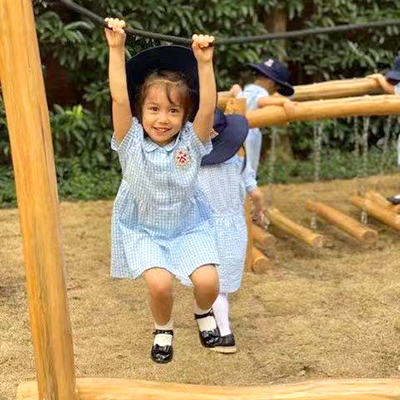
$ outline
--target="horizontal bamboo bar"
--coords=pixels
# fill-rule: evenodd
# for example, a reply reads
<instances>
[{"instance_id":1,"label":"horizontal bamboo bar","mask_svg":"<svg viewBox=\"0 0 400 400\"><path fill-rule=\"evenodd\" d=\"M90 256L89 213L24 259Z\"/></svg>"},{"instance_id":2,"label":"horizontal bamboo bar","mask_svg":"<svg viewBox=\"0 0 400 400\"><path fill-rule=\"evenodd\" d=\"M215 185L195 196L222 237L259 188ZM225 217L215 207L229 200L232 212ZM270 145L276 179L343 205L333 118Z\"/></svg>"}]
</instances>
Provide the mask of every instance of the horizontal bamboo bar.
<instances>
[{"instance_id":1,"label":"horizontal bamboo bar","mask_svg":"<svg viewBox=\"0 0 400 400\"><path fill-rule=\"evenodd\" d=\"M260 250L255 247L252 247L252 256L253 260L252 267L251 267L253 272L257 274L261 274L265 272L273 267L273 264L271 260L263 254Z\"/></svg>"},{"instance_id":2,"label":"horizontal bamboo bar","mask_svg":"<svg viewBox=\"0 0 400 400\"><path fill-rule=\"evenodd\" d=\"M364 78L360 78L337 80L322 82L311 84L294 86L295 93L290 99L298 102L337 98L354 97L368 95L386 94L384 90L376 79L369 77ZM232 96L229 91L220 91L218 94L218 107L225 109L228 99ZM277 98L284 97L277 94L278 95L271 96L271 100Z\"/></svg>"},{"instance_id":3,"label":"horizontal bamboo bar","mask_svg":"<svg viewBox=\"0 0 400 400\"><path fill-rule=\"evenodd\" d=\"M378 234L375 230L366 227L362 224L356 220L337 210L325 204L320 202L316 202L309 200L307 202L307 210L311 212L315 212L321 218L360 241L367 243L373 243L378 239Z\"/></svg>"},{"instance_id":4,"label":"horizontal bamboo bar","mask_svg":"<svg viewBox=\"0 0 400 400\"><path fill-rule=\"evenodd\" d=\"M400 115L400 96L392 95L379 95L375 96L368 96L326 100L304 102L300 103L294 102L288 114L286 107L280 106L270 106L251 111L246 114L250 127L261 127L273 125L281 125L289 122L306 121L335 118L341 118L349 116L371 116Z\"/></svg>"},{"instance_id":5,"label":"horizontal bamboo bar","mask_svg":"<svg viewBox=\"0 0 400 400\"><path fill-rule=\"evenodd\" d=\"M323 247L325 241L323 236L319 234L316 234L310 230L292 221L287 217L281 213L278 209L271 207L266 210L266 214L271 223L272 224L283 231L287 234L296 238L313 247L319 248Z\"/></svg>"},{"instance_id":6,"label":"horizontal bamboo bar","mask_svg":"<svg viewBox=\"0 0 400 400\"><path fill-rule=\"evenodd\" d=\"M391 203L383 196L379 193L372 191L367 191L365 197L370 200L376 203L380 206L396 214L400 214L400 204L396 205Z\"/></svg>"},{"instance_id":7,"label":"horizontal bamboo bar","mask_svg":"<svg viewBox=\"0 0 400 400\"><path fill-rule=\"evenodd\" d=\"M252 230L253 240L261 249L265 249L270 248L274 246L276 242L276 238L275 237L258 226L254 224L252 226Z\"/></svg>"},{"instance_id":8,"label":"horizontal bamboo bar","mask_svg":"<svg viewBox=\"0 0 400 400\"><path fill-rule=\"evenodd\" d=\"M156 382L122 379L92 378L77 379L77 386L81 400L192 400L264 400L268 399L281 400L389 400L400 399L400 379L374 379L334 380L309 381L289 384L271 385L260 387L230 387L195 385L166 382ZM24 382L19 385L17 392L17 400L38 400L37 387L36 382Z\"/></svg>"},{"instance_id":9,"label":"horizontal bamboo bar","mask_svg":"<svg viewBox=\"0 0 400 400\"><path fill-rule=\"evenodd\" d=\"M349 198L349 199L352 204L365 211L369 215L376 219L397 230L400 231L400 216L381 207L373 201L357 196L353 196Z\"/></svg>"}]
</instances>

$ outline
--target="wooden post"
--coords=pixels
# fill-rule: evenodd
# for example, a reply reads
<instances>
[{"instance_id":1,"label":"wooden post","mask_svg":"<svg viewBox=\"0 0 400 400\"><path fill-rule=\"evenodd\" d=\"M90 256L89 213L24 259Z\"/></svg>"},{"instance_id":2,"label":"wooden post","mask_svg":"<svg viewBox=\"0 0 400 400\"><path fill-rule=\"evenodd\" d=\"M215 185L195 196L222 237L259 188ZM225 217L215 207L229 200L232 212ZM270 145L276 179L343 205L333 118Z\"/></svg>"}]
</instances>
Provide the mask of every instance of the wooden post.
<instances>
[{"instance_id":1,"label":"wooden post","mask_svg":"<svg viewBox=\"0 0 400 400\"><path fill-rule=\"evenodd\" d=\"M352 204L365 211L369 215L382 222L389 226L390 226L399 231L400 231L400 216L386 209L381 207L373 201L357 196L353 196L349 198L349 199Z\"/></svg>"},{"instance_id":2,"label":"wooden post","mask_svg":"<svg viewBox=\"0 0 400 400\"><path fill-rule=\"evenodd\" d=\"M266 272L268 269L272 269L273 265L273 262L263 254L260 250L253 246L251 250L253 262L251 267L253 272L257 274L261 274Z\"/></svg>"},{"instance_id":3,"label":"wooden post","mask_svg":"<svg viewBox=\"0 0 400 400\"><path fill-rule=\"evenodd\" d=\"M376 192L372 191L367 191L365 195L365 197L373 202L374 202L383 208L387 209L387 210L395 213L396 214L400 214L400 204L395 205L391 203L384 197L380 194Z\"/></svg>"},{"instance_id":4,"label":"wooden post","mask_svg":"<svg viewBox=\"0 0 400 400\"><path fill-rule=\"evenodd\" d=\"M307 203L307 207L308 211L312 212L316 212L317 215L322 218L329 223L344 231L352 236L358 240L362 242L369 243L373 243L377 240L378 234L375 230L368 228L359 222L343 213L323 203L319 202L314 202L308 199Z\"/></svg>"},{"instance_id":5,"label":"wooden post","mask_svg":"<svg viewBox=\"0 0 400 400\"><path fill-rule=\"evenodd\" d=\"M75 387L75 378L72 336L67 304L65 273L61 243L61 234L54 159L47 104L46 100L32 5L31 0L0 0L0 65L3 95L11 146L22 236L31 326L34 348L39 398L49 400L76 400L78 396Z\"/></svg>"},{"instance_id":6,"label":"wooden post","mask_svg":"<svg viewBox=\"0 0 400 400\"><path fill-rule=\"evenodd\" d=\"M313 247L319 248L323 247L324 243L324 238L321 234L316 234L310 230L292 221L287 217L281 213L278 209L271 207L267 209L266 214L271 223L272 224L287 234L296 238Z\"/></svg>"},{"instance_id":7,"label":"wooden post","mask_svg":"<svg viewBox=\"0 0 400 400\"><path fill-rule=\"evenodd\" d=\"M376 96L368 96L349 98L303 102L293 102L288 114L288 107L280 106L270 106L251 111L246 114L250 127L261 127L275 125L281 125L289 122L306 121L335 118L341 118L349 116L368 116L391 115L400 115L400 96L392 95L378 95Z\"/></svg>"}]
</instances>

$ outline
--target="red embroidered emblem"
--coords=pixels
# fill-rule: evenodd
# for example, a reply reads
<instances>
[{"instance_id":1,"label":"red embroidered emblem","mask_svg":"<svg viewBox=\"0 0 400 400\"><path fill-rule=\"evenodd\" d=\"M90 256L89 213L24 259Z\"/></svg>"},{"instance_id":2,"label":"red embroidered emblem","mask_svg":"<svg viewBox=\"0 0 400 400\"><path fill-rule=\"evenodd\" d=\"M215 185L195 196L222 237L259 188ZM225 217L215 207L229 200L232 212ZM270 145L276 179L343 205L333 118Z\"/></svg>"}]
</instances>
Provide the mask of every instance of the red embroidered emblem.
<instances>
[{"instance_id":1,"label":"red embroidered emblem","mask_svg":"<svg viewBox=\"0 0 400 400\"><path fill-rule=\"evenodd\" d=\"M175 154L175 162L177 166L186 166L190 161L190 157L188 153L185 149L178 149Z\"/></svg>"}]
</instances>

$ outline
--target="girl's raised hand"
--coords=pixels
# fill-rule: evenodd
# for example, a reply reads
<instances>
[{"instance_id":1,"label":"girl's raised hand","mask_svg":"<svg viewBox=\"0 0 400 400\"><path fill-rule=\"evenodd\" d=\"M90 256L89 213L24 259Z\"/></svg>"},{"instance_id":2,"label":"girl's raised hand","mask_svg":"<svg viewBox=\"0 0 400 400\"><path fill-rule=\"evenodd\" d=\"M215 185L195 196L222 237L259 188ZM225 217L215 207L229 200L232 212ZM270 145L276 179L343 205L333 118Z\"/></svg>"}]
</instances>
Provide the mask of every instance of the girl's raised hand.
<instances>
[{"instance_id":1,"label":"girl's raised hand","mask_svg":"<svg viewBox=\"0 0 400 400\"><path fill-rule=\"evenodd\" d=\"M124 20L120 20L117 18L105 18L105 21L108 27L109 28L105 28L105 32L108 43L110 47L120 47L124 46L126 38L126 34L124 30L126 25Z\"/></svg>"},{"instance_id":2,"label":"girl's raised hand","mask_svg":"<svg viewBox=\"0 0 400 400\"><path fill-rule=\"evenodd\" d=\"M192 38L193 42L192 43L192 48L195 56L198 62L202 62L204 63L212 61L213 53L213 48L212 43L215 41L214 36L193 34Z\"/></svg>"}]
</instances>

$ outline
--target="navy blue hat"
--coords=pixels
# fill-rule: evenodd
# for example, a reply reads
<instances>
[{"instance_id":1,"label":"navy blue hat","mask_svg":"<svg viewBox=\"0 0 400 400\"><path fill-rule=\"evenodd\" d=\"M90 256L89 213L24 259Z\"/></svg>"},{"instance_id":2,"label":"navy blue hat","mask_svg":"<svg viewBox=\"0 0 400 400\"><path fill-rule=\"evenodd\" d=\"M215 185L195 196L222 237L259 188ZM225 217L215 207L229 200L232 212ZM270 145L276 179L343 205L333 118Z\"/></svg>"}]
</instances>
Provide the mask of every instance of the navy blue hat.
<instances>
[{"instance_id":1,"label":"navy blue hat","mask_svg":"<svg viewBox=\"0 0 400 400\"><path fill-rule=\"evenodd\" d=\"M127 85L132 114L135 114L134 110L134 106L140 92L140 88L147 76L156 71L171 71L179 73L185 79L190 91L193 103L193 111L190 120L192 121L197 112L199 104L199 83L197 66L197 62L192 50L186 47L180 46L172 46L159 46L147 49L137 54L126 63Z\"/></svg>"},{"instance_id":2,"label":"navy blue hat","mask_svg":"<svg viewBox=\"0 0 400 400\"><path fill-rule=\"evenodd\" d=\"M393 68L386 74L386 78L390 80L399 82L400 80L400 52L399 54L395 59Z\"/></svg>"},{"instance_id":3,"label":"navy blue hat","mask_svg":"<svg viewBox=\"0 0 400 400\"><path fill-rule=\"evenodd\" d=\"M233 114L227 115L217 108L214 115L214 124L213 129L219 134L212 139L213 150L207 155L202 158L201 166L203 166L219 164L229 159L235 155L243 144L247 136L249 129L248 121L245 116Z\"/></svg>"},{"instance_id":4,"label":"navy blue hat","mask_svg":"<svg viewBox=\"0 0 400 400\"><path fill-rule=\"evenodd\" d=\"M253 69L275 82L279 85L278 93L284 96L291 96L294 94L294 90L290 83L289 84L290 73L286 67L280 62L271 58L269 58L260 63L252 63L246 64Z\"/></svg>"}]
</instances>

